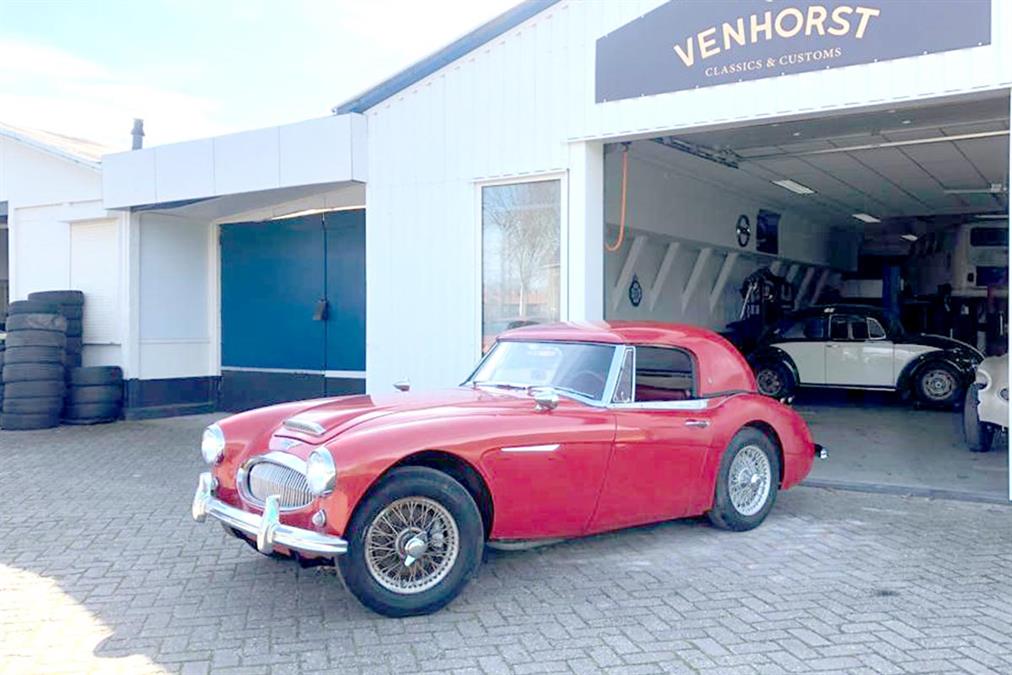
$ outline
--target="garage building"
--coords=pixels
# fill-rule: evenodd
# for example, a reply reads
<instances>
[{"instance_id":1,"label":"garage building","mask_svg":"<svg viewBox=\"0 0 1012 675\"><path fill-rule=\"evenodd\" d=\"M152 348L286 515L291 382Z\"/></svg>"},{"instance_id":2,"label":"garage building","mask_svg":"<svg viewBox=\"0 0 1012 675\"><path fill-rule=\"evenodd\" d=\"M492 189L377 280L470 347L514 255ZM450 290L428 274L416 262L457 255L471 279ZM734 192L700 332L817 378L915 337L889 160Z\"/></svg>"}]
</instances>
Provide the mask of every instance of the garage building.
<instances>
[{"instance_id":1,"label":"garage building","mask_svg":"<svg viewBox=\"0 0 1012 675\"><path fill-rule=\"evenodd\" d=\"M1012 79L1012 7L987 0L847 3L840 0L720 3L650 0L610 3L527 1L380 85L336 107L331 118L107 156L102 160L103 206L129 216L123 239L128 318L121 361L130 382L129 415L244 407L298 396L385 391L402 379L421 389L459 383L496 333L520 322L635 318L690 322L723 331L748 313L742 290L751 274L766 269L789 286L780 308L801 309L838 299L897 308L911 332L944 330L989 352L1007 351L1009 123ZM1001 496L1010 494L1007 450L972 456L960 446L957 416L950 411L914 409L891 393L845 396L802 390L795 401L835 453L835 473L814 479ZM969 281L960 242L975 228L991 231L976 243L989 258ZM852 377L861 364L822 364ZM15 282L15 298L36 288Z\"/></svg>"}]
</instances>

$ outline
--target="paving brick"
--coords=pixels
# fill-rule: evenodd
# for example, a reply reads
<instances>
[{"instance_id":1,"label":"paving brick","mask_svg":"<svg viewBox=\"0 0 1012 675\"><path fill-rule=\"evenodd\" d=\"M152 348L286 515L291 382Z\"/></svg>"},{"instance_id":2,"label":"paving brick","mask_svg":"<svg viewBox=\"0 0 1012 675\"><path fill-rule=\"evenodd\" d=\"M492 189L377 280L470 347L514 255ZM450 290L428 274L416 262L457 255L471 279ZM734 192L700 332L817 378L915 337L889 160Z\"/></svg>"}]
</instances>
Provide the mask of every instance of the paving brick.
<instances>
[{"instance_id":1,"label":"paving brick","mask_svg":"<svg viewBox=\"0 0 1012 675\"><path fill-rule=\"evenodd\" d=\"M213 526L192 523L187 510L201 462L195 448L200 431L213 417L204 416L26 433L0 432L0 494L16 495L16 505L0 516L0 673L399 673L410 672L496 675L507 673L801 673L1012 672L1012 512L1008 507L801 488L782 494L767 523L751 533L718 532L700 519L654 525L523 552L490 552L477 578L454 604L433 616L390 621L363 609L346 591L332 568L301 569L287 562L264 558Z\"/></svg>"}]
</instances>

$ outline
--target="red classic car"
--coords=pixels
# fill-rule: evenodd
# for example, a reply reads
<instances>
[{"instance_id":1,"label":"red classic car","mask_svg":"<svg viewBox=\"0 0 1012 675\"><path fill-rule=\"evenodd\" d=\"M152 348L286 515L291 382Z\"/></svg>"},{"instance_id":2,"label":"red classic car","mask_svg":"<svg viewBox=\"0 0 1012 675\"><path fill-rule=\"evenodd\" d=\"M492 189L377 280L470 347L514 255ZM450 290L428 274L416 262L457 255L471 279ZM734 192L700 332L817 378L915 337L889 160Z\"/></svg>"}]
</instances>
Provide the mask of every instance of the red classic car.
<instances>
[{"instance_id":1,"label":"red classic car","mask_svg":"<svg viewBox=\"0 0 1012 675\"><path fill-rule=\"evenodd\" d=\"M735 348L713 332L693 327L648 323L616 323L533 325L503 333L464 384L448 391L347 397L283 404L234 415L205 430L201 452L211 469L200 476L193 504L194 519L213 518L263 553L289 556L306 565L336 563L350 591L369 608L389 616L424 615L449 603L477 571L484 545L515 546L586 535L653 522L704 514L721 529L748 530L763 522L779 492L802 481L824 449L815 445L803 420L787 406L758 394L750 368Z\"/></svg>"}]
</instances>

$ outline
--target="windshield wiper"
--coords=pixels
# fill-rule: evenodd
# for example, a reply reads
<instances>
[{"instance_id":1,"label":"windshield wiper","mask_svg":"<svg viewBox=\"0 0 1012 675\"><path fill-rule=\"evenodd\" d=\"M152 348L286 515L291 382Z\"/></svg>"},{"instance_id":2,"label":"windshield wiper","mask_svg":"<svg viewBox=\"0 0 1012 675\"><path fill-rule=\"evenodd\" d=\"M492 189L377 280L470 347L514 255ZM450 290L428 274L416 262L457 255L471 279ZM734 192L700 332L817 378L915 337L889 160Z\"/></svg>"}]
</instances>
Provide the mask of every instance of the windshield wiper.
<instances>
[{"instance_id":1,"label":"windshield wiper","mask_svg":"<svg viewBox=\"0 0 1012 675\"><path fill-rule=\"evenodd\" d=\"M481 386L485 386L513 390L527 390L529 385L523 385L503 382L485 381L473 381L472 386L476 387Z\"/></svg>"}]
</instances>

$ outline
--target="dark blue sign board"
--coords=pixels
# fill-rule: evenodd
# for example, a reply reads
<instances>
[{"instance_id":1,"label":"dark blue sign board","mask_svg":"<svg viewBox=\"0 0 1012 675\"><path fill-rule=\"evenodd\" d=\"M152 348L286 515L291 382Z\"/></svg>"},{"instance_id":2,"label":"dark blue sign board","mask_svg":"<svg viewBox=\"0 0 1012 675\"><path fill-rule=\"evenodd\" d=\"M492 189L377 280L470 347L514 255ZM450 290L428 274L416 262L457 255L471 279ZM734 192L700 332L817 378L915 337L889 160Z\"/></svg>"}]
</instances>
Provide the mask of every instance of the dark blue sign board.
<instances>
[{"instance_id":1,"label":"dark blue sign board","mask_svg":"<svg viewBox=\"0 0 1012 675\"><path fill-rule=\"evenodd\" d=\"M754 0L672 0L596 41L596 102L603 102L927 54L991 44L991 0Z\"/></svg>"}]
</instances>

